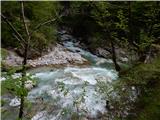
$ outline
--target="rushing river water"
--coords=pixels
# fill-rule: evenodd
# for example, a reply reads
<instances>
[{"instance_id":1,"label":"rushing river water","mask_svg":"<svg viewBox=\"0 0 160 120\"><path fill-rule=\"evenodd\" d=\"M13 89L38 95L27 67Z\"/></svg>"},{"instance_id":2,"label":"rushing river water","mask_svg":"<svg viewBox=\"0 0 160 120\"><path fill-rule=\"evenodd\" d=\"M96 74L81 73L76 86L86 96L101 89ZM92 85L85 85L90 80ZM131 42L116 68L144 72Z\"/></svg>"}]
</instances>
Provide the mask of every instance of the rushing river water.
<instances>
[{"instance_id":1,"label":"rushing river water","mask_svg":"<svg viewBox=\"0 0 160 120\"><path fill-rule=\"evenodd\" d=\"M81 67L77 66L67 67L58 69L42 70L39 72L35 73L35 77L39 78L38 87L37 87L30 92L29 93L28 98L29 100L34 102L38 98L40 98L49 105L52 103L56 106L56 109L49 113L46 111L40 111L31 119L34 120L47 120L70 119L70 115L74 112L78 113L80 115L84 115L89 116L92 118L96 118L96 117L98 113L102 113L103 114L106 110L105 105L106 107L106 100L103 99L101 94L100 93L96 91L96 87L97 81L110 82L117 79L117 72L113 69L113 65L111 60L109 60L102 58L96 56L89 52L84 50L79 47L76 46L78 45L71 40L68 40L63 42L64 46L71 51L79 53L91 63L91 65ZM62 116L64 115L65 117Z\"/></svg>"},{"instance_id":2,"label":"rushing river water","mask_svg":"<svg viewBox=\"0 0 160 120\"><path fill-rule=\"evenodd\" d=\"M78 114L79 116L83 116L91 118L98 120L97 116L106 112L106 99L103 99L103 95L97 91L97 81L108 83L112 83L112 81L116 80L118 76L117 72L114 69L112 60L108 59L101 58L79 47L79 45L71 39L65 38L63 42L64 47L68 49L73 52L79 53L92 64L84 66L70 66L62 68L39 68L29 71L34 76L38 78L38 85L28 93L27 99L32 103L32 111L34 108L36 112L31 113L33 117L32 116L31 120L70 120L74 113ZM19 109L14 109L9 108L13 114L5 120L10 120L10 118L14 118L16 113Z\"/></svg>"}]
</instances>

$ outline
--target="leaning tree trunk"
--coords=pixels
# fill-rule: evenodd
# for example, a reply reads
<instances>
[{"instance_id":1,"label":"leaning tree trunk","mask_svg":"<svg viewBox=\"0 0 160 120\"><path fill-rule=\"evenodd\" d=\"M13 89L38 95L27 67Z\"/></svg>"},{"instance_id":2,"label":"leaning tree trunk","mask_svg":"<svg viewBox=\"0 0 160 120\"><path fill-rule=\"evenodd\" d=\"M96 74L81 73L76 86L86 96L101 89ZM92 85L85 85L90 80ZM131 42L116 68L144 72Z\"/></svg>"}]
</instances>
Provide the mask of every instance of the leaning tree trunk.
<instances>
[{"instance_id":1,"label":"leaning tree trunk","mask_svg":"<svg viewBox=\"0 0 160 120\"><path fill-rule=\"evenodd\" d=\"M21 88L24 88L25 87L25 83L26 79L25 81L26 77L25 79L26 74L26 70L27 60L28 49L28 45L26 43L25 48L24 54L23 58L24 56L23 62L22 75L22 81ZM23 115L24 103L24 95L22 94L20 98L21 100L20 108L19 113L19 119L22 119Z\"/></svg>"},{"instance_id":2,"label":"leaning tree trunk","mask_svg":"<svg viewBox=\"0 0 160 120\"><path fill-rule=\"evenodd\" d=\"M111 43L112 55L112 59L114 63L116 71L120 71L121 69L117 62L116 54L114 44L112 40L111 39Z\"/></svg>"}]
</instances>

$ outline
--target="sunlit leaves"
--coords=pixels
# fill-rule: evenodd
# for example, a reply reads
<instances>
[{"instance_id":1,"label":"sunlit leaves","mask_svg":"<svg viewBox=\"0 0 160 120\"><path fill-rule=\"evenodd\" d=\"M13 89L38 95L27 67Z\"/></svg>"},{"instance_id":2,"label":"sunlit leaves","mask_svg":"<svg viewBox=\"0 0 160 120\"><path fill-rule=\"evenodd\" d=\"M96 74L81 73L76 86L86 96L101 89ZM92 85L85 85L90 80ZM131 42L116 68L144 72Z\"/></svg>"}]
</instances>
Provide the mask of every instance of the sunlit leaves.
<instances>
[{"instance_id":1,"label":"sunlit leaves","mask_svg":"<svg viewBox=\"0 0 160 120\"><path fill-rule=\"evenodd\" d=\"M62 92L63 92L64 97L65 96L69 93L69 90L66 86L65 88L65 84L63 82L59 82L57 83L58 85L58 89Z\"/></svg>"},{"instance_id":2,"label":"sunlit leaves","mask_svg":"<svg viewBox=\"0 0 160 120\"><path fill-rule=\"evenodd\" d=\"M42 2L27 1L29 2L24 2L25 19L27 20L27 24L30 33L34 30L36 26L49 20L59 17L59 12L62 8L59 2L41 1ZM47 24L44 28L44 26L40 28L37 32L38 35L36 36L37 35L32 36L31 41L29 46L35 49L36 47L37 49L36 50L37 54L38 52L40 53L45 50L46 46L47 46L54 43L56 41L56 37L54 37L56 25L54 24L56 23L55 21L53 25ZM20 13L21 13L20 5L19 1L7 2L9 1L3 1L2 4L2 12L7 18L14 26L19 33L25 38L26 38L25 30L23 24ZM2 35L2 41L4 45L4 46L15 47L19 48L20 50L22 49L20 45L18 40L13 37L13 32L9 27L3 20L2 23L2 30L3 28ZM41 40L39 36L43 37L42 38ZM37 40L39 44L41 45L37 44ZM32 53L30 54L34 54L36 53ZM38 36L38 40L37 38Z\"/></svg>"},{"instance_id":3,"label":"sunlit leaves","mask_svg":"<svg viewBox=\"0 0 160 120\"><path fill-rule=\"evenodd\" d=\"M22 88L21 85L22 84L21 81L22 79L21 78L17 78L15 79L11 77L7 77L10 78L6 80L2 83L4 88L8 90L8 91L14 95L19 96L23 95L21 96L27 96L27 92L28 93L26 88Z\"/></svg>"},{"instance_id":4,"label":"sunlit leaves","mask_svg":"<svg viewBox=\"0 0 160 120\"><path fill-rule=\"evenodd\" d=\"M129 28L126 27L128 27L127 22L127 20L125 16L124 15L123 11L121 10L120 9L117 13L117 17L119 20L120 21L115 23L117 28L119 28L125 31Z\"/></svg>"},{"instance_id":5,"label":"sunlit leaves","mask_svg":"<svg viewBox=\"0 0 160 120\"><path fill-rule=\"evenodd\" d=\"M20 73L18 74L15 73L14 69L10 71L5 74L3 74L3 77L6 79L2 82L3 88L3 89L14 95L19 96L26 96L28 95L28 91L27 88L23 87L22 86L23 81L25 85L26 81L31 80L29 81L33 81L33 85L36 85L36 78L32 78L32 77L31 75L27 75L22 77Z\"/></svg>"},{"instance_id":6,"label":"sunlit leaves","mask_svg":"<svg viewBox=\"0 0 160 120\"><path fill-rule=\"evenodd\" d=\"M85 102L86 92L86 87L87 87L89 83L87 81L84 81L83 85L82 83L82 91L77 95L79 96L72 96L73 98L73 106L75 110L81 109L79 108L80 104L81 104ZM64 96L68 95L68 93L72 92L68 89L70 88L67 88L67 84L66 86L63 82L57 82L58 86L57 86L59 91L63 93ZM70 114L74 112L74 110L71 110L70 107L65 107L61 112L62 116L68 116L66 115ZM82 113L78 113L78 117L80 114ZM86 110L81 110L84 111ZM79 112L81 111L76 111Z\"/></svg>"}]
</instances>

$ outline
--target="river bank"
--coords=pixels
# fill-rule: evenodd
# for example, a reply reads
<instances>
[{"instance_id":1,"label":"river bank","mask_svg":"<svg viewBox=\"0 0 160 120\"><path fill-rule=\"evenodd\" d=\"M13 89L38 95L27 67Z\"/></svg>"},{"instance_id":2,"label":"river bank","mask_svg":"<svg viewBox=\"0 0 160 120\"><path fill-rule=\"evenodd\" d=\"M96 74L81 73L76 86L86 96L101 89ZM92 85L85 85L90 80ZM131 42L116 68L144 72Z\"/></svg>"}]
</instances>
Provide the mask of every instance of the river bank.
<instances>
[{"instance_id":1,"label":"river bank","mask_svg":"<svg viewBox=\"0 0 160 120\"><path fill-rule=\"evenodd\" d=\"M28 60L28 65L26 65L30 68L46 66L58 66L75 65L81 65L88 64L87 60L80 55L81 54L70 52L72 51L68 51L66 48L59 44L57 44L53 49L53 50L48 53L47 54L37 58L33 60ZM19 56L15 53L12 51L8 51L8 54L5 59L2 60L2 61L6 66L10 67L10 66L14 67L21 66L22 64L23 58Z\"/></svg>"}]
</instances>

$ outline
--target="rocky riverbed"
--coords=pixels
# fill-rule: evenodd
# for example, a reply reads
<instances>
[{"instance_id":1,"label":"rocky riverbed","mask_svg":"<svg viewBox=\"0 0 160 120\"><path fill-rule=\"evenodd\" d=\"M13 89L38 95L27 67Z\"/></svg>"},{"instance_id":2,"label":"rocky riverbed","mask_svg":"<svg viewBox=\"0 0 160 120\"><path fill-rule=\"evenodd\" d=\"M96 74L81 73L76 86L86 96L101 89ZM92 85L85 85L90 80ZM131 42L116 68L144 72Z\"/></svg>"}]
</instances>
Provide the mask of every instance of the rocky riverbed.
<instances>
[{"instance_id":1,"label":"rocky riverbed","mask_svg":"<svg viewBox=\"0 0 160 120\"><path fill-rule=\"evenodd\" d=\"M59 44L57 44L53 49L52 51L51 51L47 54L36 59L32 60L28 60L28 66L31 67L45 66L56 65L66 65L79 64L83 64L87 63L87 60L80 55L80 54L69 51L61 45ZM7 59L2 60L6 65L11 66L18 66L22 64L23 58L17 55L13 52L9 51L9 55L5 58Z\"/></svg>"}]
</instances>

